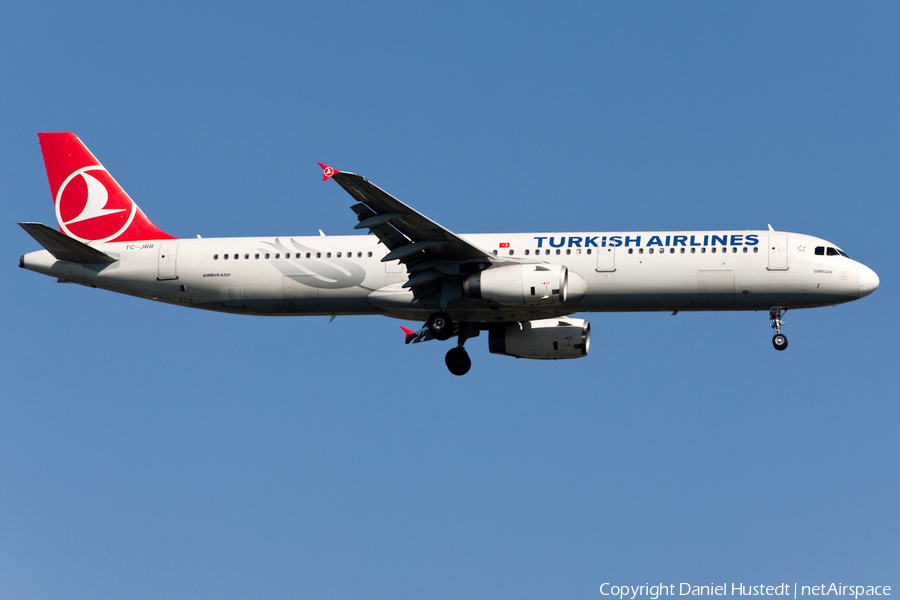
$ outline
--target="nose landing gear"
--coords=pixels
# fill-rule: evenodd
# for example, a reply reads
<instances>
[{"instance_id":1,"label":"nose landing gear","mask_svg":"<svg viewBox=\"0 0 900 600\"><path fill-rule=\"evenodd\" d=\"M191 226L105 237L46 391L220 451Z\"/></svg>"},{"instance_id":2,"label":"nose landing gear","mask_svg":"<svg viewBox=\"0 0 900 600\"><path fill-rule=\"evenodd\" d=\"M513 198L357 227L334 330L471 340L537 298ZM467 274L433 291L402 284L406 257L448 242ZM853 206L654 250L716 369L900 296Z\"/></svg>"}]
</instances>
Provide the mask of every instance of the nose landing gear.
<instances>
[{"instance_id":1,"label":"nose landing gear","mask_svg":"<svg viewBox=\"0 0 900 600\"><path fill-rule=\"evenodd\" d=\"M775 349L781 351L785 350L788 345L787 337L781 333L781 328L784 324L782 318L783 312L780 306L774 306L770 308L770 313L771 326L775 333L772 341Z\"/></svg>"}]
</instances>

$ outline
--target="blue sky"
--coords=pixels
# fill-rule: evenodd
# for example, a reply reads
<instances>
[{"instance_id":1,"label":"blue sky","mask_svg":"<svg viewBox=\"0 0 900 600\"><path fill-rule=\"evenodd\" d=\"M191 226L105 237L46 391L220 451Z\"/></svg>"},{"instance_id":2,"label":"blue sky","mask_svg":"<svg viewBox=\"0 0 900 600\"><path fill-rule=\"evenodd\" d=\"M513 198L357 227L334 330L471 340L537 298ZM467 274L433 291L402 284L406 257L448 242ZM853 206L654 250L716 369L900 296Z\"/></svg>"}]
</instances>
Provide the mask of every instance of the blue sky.
<instances>
[{"instance_id":1,"label":"blue sky","mask_svg":"<svg viewBox=\"0 0 900 600\"><path fill-rule=\"evenodd\" d=\"M0 598L598 598L600 583L715 582L900 585L900 466L895 245L898 222L900 11L893 3L377 3L36 3L0 7L2 246L6 272L0 356ZM350 199L336 184L322 184L316 160L359 173L455 232L775 228L826 237L880 274L881 288L872 296L848 305L787 313L788 352L775 353L764 313L594 314L590 357L573 361L523 361L488 354L484 336L467 343L475 366L463 379L445 372L442 343L403 346L400 322L384 318L248 318L185 310L67 284L16 268L19 255L38 247L15 223L55 219L36 136L39 131L75 131L158 226L178 237L354 233Z\"/></svg>"}]
</instances>

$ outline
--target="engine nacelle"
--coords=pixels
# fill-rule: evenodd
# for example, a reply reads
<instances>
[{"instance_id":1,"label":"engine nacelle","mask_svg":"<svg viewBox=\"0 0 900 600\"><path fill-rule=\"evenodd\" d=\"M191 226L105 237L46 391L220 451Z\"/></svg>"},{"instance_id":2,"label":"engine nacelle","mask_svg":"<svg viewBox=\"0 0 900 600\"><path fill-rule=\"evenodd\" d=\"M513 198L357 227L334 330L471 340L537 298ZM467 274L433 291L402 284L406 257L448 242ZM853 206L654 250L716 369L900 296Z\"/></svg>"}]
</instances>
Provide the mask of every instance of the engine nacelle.
<instances>
[{"instance_id":1,"label":"engine nacelle","mask_svg":"<svg viewBox=\"0 0 900 600\"><path fill-rule=\"evenodd\" d=\"M494 267L469 275L463 282L464 294L467 298L490 300L499 304L521 306L539 306L560 304L566 301L568 284L568 269L563 265L526 264Z\"/></svg>"},{"instance_id":2,"label":"engine nacelle","mask_svg":"<svg viewBox=\"0 0 900 600\"><path fill-rule=\"evenodd\" d=\"M555 318L500 325L489 330L489 349L492 353L532 359L564 359L579 358L588 355L590 340L590 323L584 319Z\"/></svg>"}]
</instances>

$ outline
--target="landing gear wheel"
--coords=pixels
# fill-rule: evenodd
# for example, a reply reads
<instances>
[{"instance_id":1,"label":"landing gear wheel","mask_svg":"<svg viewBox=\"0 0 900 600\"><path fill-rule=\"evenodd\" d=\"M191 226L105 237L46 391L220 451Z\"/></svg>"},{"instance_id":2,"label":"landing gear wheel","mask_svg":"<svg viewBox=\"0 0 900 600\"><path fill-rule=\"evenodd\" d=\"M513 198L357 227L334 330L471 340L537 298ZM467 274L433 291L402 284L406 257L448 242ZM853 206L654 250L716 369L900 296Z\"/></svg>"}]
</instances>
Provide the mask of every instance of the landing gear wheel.
<instances>
[{"instance_id":1,"label":"landing gear wheel","mask_svg":"<svg viewBox=\"0 0 900 600\"><path fill-rule=\"evenodd\" d=\"M450 316L444 312L436 312L431 315L426 322L426 326L431 334L434 338L441 341L448 340L453 334L454 325Z\"/></svg>"},{"instance_id":2,"label":"landing gear wheel","mask_svg":"<svg viewBox=\"0 0 900 600\"><path fill-rule=\"evenodd\" d=\"M785 350L788 346L788 342L787 337L783 334L778 333L774 336L772 341L775 349L781 351Z\"/></svg>"},{"instance_id":3,"label":"landing gear wheel","mask_svg":"<svg viewBox=\"0 0 900 600\"><path fill-rule=\"evenodd\" d=\"M445 358L445 363L452 374L459 376L465 375L471 369L471 361L469 356L465 349L460 347L456 347L448 351Z\"/></svg>"}]
</instances>

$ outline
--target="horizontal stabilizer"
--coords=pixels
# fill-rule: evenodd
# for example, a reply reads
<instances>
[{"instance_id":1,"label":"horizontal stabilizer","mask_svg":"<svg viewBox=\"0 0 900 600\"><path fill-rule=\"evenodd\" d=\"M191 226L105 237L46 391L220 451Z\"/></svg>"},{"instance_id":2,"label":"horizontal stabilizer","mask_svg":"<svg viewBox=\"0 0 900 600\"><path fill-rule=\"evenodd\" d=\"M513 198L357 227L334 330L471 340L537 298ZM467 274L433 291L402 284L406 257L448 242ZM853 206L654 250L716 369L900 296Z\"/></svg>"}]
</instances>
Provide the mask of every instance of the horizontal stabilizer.
<instances>
[{"instance_id":1,"label":"horizontal stabilizer","mask_svg":"<svg viewBox=\"0 0 900 600\"><path fill-rule=\"evenodd\" d=\"M31 235L34 239L57 259L76 263L89 264L107 264L119 260L104 253L77 240L67 236L41 223L18 223L22 228Z\"/></svg>"}]
</instances>

